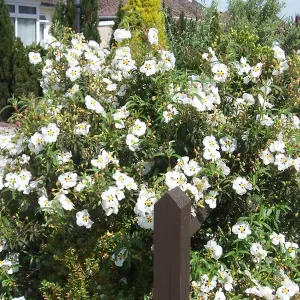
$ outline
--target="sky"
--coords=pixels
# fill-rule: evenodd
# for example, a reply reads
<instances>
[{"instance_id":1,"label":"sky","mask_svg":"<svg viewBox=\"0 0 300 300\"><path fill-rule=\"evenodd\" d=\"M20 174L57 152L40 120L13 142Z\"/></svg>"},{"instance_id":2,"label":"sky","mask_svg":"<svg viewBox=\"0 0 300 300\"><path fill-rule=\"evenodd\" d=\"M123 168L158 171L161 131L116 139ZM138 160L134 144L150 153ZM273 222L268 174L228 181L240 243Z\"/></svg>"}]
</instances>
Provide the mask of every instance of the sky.
<instances>
[{"instance_id":1,"label":"sky","mask_svg":"<svg viewBox=\"0 0 300 300\"><path fill-rule=\"evenodd\" d=\"M293 17L297 14L296 13L300 14L300 0L285 0L286 5L285 8L283 8L281 15L283 17ZM219 2L219 10L222 11L226 11L227 7L227 0L218 0ZM200 3L204 4L205 6L210 5L210 4L212 0L196 0Z\"/></svg>"}]
</instances>

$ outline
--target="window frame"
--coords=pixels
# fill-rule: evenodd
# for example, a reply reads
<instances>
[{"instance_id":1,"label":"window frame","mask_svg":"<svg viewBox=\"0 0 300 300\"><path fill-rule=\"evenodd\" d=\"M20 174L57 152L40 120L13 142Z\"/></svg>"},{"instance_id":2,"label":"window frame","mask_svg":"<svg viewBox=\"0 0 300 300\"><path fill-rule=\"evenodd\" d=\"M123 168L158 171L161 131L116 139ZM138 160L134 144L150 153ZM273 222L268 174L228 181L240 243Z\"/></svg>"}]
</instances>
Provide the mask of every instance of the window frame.
<instances>
[{"instance_id":1,"label":"window frame","mask_svg":"<svg viewBox=\"0 0 300 300\"><path fill-rule=\"evenodd\" d=\"M38 43L40 42L40 3L32 2L18 1L14 0L16 1L6 1L4 2L8 5L14 5L15 7L15 12L13 13L10 12L10 16L11 18L15 18L14 28L16 37L19 37L18 32L18 18L35 20L36 24L35 32L36 38L35 42ZM35 7L36 9L36 14L33 14L19 13L19 6Z\"/></svg>"}]
</instances>

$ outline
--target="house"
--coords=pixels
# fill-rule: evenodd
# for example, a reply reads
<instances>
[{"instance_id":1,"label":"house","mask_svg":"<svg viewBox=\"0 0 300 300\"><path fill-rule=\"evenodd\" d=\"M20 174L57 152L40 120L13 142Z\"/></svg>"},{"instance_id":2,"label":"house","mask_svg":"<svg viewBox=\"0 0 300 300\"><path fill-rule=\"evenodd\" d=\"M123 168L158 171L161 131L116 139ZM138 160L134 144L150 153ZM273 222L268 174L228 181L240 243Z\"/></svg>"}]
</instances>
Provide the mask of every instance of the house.
<instances>
[{"instance_id":1,"label":"house","mask_svg":"<svg viewBox=\"0 0 300 300\"><path fill-rule=\"evenodd\" d=\"M55 5L59 0L5 0L9 9L11 20L14 26L16 36L20 37L25 45L29 45L35 42L40 42L47 37L52 21L52 17L54 12ZM102 46L107 46L110 40L114 23L119 6L121 0L100 0L99 15L99 30L102 42ZM196 0L166 0L166 6L170 8L174 16L179 16L181 12L184 12L185 16L192 18L198 18L200 15L201 7ZM124 4L129 0L125 0Z\"/></svg>"},{"instance_id":2,"label":"house","mask_svg":"<svg viewBox=\"0 0 300 300\"><path fill-rule=\"evenodd\" d=\"M13 24L16 36L20 37L22 41L25 45L29 45L34 42L38 42L42 40L47 36L51 23L52 18L54 11L54 0L5 0L8 6L10 14L11 20Z\"/></svg>"}]
</instances>

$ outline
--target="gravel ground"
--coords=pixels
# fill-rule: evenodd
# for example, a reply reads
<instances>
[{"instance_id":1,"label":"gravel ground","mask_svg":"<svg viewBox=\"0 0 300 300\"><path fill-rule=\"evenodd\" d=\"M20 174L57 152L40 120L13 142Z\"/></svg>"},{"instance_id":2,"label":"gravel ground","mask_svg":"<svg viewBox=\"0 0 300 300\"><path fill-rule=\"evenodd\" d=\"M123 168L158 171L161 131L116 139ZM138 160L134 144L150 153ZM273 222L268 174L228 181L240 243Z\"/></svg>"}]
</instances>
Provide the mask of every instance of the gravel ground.
<instances>
[{"instance_id":1,"label":"gravel ground","mask_svg":"<svg viewBox=\"0 0 300 300\"><path fill-rule=\"evenodd\" d=\"M1 121L0 124L0 135L6 135L13 134L18 130L16 126L13 124L8 123L4 122Z\"/></svg>"}]
</instances>

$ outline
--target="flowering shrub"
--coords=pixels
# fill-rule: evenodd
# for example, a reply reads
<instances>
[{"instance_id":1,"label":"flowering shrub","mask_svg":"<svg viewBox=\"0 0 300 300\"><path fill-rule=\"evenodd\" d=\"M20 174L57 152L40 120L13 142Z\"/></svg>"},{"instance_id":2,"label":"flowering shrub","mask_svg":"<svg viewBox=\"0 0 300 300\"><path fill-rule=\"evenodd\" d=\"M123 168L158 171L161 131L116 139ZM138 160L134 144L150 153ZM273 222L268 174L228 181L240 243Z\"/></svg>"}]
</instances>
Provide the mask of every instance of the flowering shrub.
<instances>
[{"instance_id":1,"label":"flowering shrub","mask_svg":"<svg viewBox=\"0 0 300 300\"><path fill-rule=\"evenodd\" d=\"M1 189L0 254L3 259L0 264L1 296L8 299L23 296L27 299L105 299L142 299L147 296L151 297L152 275L152 232L154 220L154 204L167 191L178 186L192 199L192 215L205 206L212 209L212 214L193 240L191 299L240 299L257 296L267 299L289 299L299 292L300 268L298 251L299 235L299 178L300 162L298 146L300 121L296 114L299 88L296 84L300 63L300 56L287 57L276 43L272 48L247 45L248 33L232 32L232 39L244 47L242 53L234 52L238 58L228 54L231 44L220 53L211 48L203 56L203 72L199 74L182 73L175 69L175 58L172 53L156 47L146 54L141 65L135 62L127 45L106 51L93 41L86 42L82 35L66 35L59 41L51 38L45 45L48 54L43 58L37 53L30 54L31 63L42 65L42 85L44 97L28 104L16 117L21 124L17 135L1 136ZM115 38L124 42L130 39L130 32L123 29L115 32ZM153 45L155 29L149 29L149 49Z\"/></svg>"}]
</instances>

